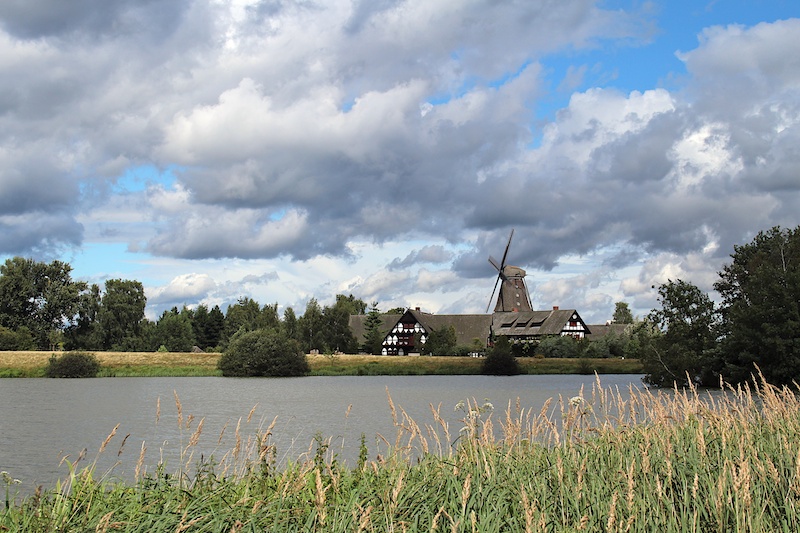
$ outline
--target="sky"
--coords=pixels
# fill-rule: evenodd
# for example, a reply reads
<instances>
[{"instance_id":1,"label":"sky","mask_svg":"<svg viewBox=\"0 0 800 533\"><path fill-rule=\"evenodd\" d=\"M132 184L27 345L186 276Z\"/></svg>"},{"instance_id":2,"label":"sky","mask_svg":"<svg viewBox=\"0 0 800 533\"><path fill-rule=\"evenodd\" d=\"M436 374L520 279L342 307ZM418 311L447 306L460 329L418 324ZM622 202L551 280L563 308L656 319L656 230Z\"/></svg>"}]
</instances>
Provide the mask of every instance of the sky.
<instances>
[{"instance_id":1,"label":"sky","mask_svg":"<svg viewBox=\"0 0 800 533\"><path fill-rule=\"evenodd\" d=\"M513 228L507 263L525 268L534 308L576 308L588 324L610 320L616 302L624 300L639 317L658 305L654 287L671 279L690 281L713 296L713 283L737 244L749 243L759 230L800 225L800 5L794 0L538 0L534 1L366 0L4 0L0 5L0 261L16 256L69 262L73 278L99 284L117 278L143 282L151 320L173 306L220 305L223 310L243 296L302 313L310 297L329 305L337 294L352 294L384 310L400 306L436 313L485 313L497 274L487 257L501 257Z\"/></svg>"}]
</instances>

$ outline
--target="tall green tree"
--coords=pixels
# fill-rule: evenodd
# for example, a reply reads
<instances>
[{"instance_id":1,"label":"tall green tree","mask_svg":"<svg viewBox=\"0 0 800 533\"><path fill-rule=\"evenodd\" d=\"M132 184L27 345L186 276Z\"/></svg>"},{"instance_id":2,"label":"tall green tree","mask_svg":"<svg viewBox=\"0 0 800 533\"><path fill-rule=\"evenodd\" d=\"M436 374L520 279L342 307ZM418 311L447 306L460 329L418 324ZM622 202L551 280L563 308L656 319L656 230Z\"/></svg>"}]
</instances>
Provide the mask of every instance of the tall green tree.
<instances>
[{"instance_id":1,"label":"tall green tree","mask_svg":"<svg viewBox=\"0 0 800 533\"><path fill-rule=\"evenodd\" d=\"M367 353L376 355L380 355L382 351L382 345L385 333L381 331L381 315L378 306L378 302L372 302L370 310L367 314L365 321L365 326L364 341L361 348Z\"/></svg>"},{"instance_id":2,"label":"tall green tree","mask_svg":"<svg viewBox=\"0 0 800 533\"><path fill-rule=\"evenodd\" d=\"M615 310L613 316L613 322L619 324L630 324L634 323L634 318L626 302L616 302L615 306Z\"/></svg>"},{"instance_id":3,"label":"tall green tree","mask_svg":"<svg viewBox=\"0 0 800 533\"><path fill-rule=\"evenodd\" d=\"M49 264L19 257L13 257L0 266L0 325L15 330L21 327L27 327L32 334L39 349L50 349L52 333L63 331L75 318L81 293L87 288L86 283L71 280L71 265L60 261L54 261Z\"/></svg>"},{"instance_id":4,"label":"tall green tree","mask_svg":"<svg viewBox=\"0 0 800 533\"><path fill-rule=\"evenodd\" d=\"M283 319L281 325L281 329L288 338L300 341L299 340L298 320L295 311L291 306L284 309Z\"/></svg>"},{"instance_id":5,"label":"tall green tree","mask_svg":"<svg viewBox=\"0 0 800 533\"><path fill-rule=\"evenodd\" d=\"M236 304L229 305L225 317L225 323L224 336L227 341L240 330L247 331L253 331L264 326L262 311L259 303L253 299L248 297L240 297Z\"/></svg>"},{"instance_id":6,"label":"tall green tree","mask_svg":"<svg viewBox=\"0 0 800 533\"><path fill-rule=\"evenodd\" d=\"M209 312L205 332L205 341L207 345L207 348L215 348L219 347L223 339L225 319L224 315L219 305L215 305Z\"/></svg>"},{"instance_id":7,"label":"tall green tree","mask_svg":"<svg viewBox=\"0 0 800 533\"><path fill-rule=\"evenodd\" d=\"M154 335L153 343L156 348L163 346L170 352L191 352L196 341L192 325L191 314L185 306L181 312L177 312L177 309L164 312L156 324Z\"/></svg>"},{"instance_id":8,"label":"tall green tree","mask_svg":"<svg viewBox=\"0 0 800 533\"><path fill-rule=\"evenodd\" d=\"M725 364L723 372L725 379L735 382L748 380L758 367L768 381L777 385L788 384L800 379L800 226L792 230L775 227L765 232L760 232L750 243L735 247L731 262L719 274L720 279L714 286L721 296L722 336L721 349Z\"/></svg>"},{"instance_id":9,"label":"tall green tree","mask_svg":"<svg viewBox=\"0 0 800 533\"><path fill-rule=\"evenodd\" d=\"M344 309L349 315L362 315L366 313L367 305L363 300L355 297L351 294L347 296L341 294L337 294L334 306L340 309Z\"/></svg>"},{"instance_id":10,"label":"tall green tree","mask_svg":"<svg viewBox=\"0 0 800 533\"><path fill-rule=\"evenodd\" d=\"M323 353L328 347L325 336L326 331L325 322L322 309L315 298L311 298L307 304L304 314L299 318L298 323L299 341L306 354L313 350L317 350Z\"/></svg>"},{"instance_id":11,"label":"tall green tree","mask_svg":"<svg viewBox=\"0 0 800 533\"><path fill-rule=\"evenodd\" d=\"M721 364L716 343L718 332L718 317L712 300L695 285L678 279L661 285L658 290L661 308L653 310L648 316L648 321L664 333L654 339L650 347L641 354L645 375L645 382L657 386L685 386L690 383L706 386L718 385Z\"/></svg>"},{"instance_id":12,"label":"tall green tree","mask_svg":"<svg viewBox=\"0 0 800 533\"><path fill-rule=\"evenodd\" d=\"M103 348L98 319L101 307L101 292L98 284L92 284L87 290L81 293L77 308L77 317L65 331L65 350L102 350Z\"/></svg>"},{"instance_id":13,"label":"tall green tree","mask_svg":"<svg viewBox=\"0 0 800 533\"><path fill-rule=\"evenodd\" d=\"M333 351L338 351L346 353L356 353L358 346L358 342L353 334L349 324L349 319L351 314L364 314L351 312L361 310L361 305L354 306L352 300L352 294L349 299L338 294L334 306L326 306L323 310L324 331L325 341L328 348Z\"/></svg>"},{"instance_id":14,"label":"tall green tree","mask_svg":"<svg viewBox=\"0 0 800 533\"><path fill-rule=\"evenodd\" d=\"M142 336L145 319L146 296L141 282L132 280L110 279L105 282L105 288L98 315L98 322L103 349L127 351L142 349Z\"/></svg>"},{"instance_id":15,"label":"tall green tree","mask_svg":"<svg viewBox=\"0 0 800 533\"><path fill-rule=\"evenodd\" d=\"M212 346L208 341L207 336L207 332L209 317L209 311L207 305L203 304L199 304L193 311L191 318L191 323L196 345L202 349L205 350Z\"/></svg>"}]
</instances>

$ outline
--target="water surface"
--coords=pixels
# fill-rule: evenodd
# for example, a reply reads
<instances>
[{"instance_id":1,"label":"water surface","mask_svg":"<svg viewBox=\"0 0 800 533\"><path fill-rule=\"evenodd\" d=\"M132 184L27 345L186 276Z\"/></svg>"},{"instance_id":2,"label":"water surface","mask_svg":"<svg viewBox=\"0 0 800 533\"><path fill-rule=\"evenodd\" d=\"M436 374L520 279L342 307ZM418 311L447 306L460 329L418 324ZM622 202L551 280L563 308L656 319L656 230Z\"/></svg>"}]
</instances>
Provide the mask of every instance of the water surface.
<instances>
[{"instance_id":1,"label":"water surface","mask_svg":"<svg viewBox=\"0 0 800 533\"><path fill-rule=\"evenodd\" d=\"M571 375L501 376L361 376L241 379L216 377L56 379L0 379L0 468L22 481L23 492L41 484L49 486L69 472L60 461L65 456L74 461L87 448L85 463L94 459L101 444L118 423L119 428L98 462L98 472L103 473L118 462L113 474L128 477L134 470L143 441L147 448L145 459L151 470L161 459L177 469L181 447L187 444L200 418L205 418L198 454L220 456L232 448L234 431L241 418L241 436L252 436L259 426L266 427L277 417L272 439L280 460L295 460L308 450L316 435L332 438L330 450L351 463L356 456L362 432L372 457L384 446L379 434L394 442L395 431L386 394L421 425L434 424L429 405L438 406L452 424L451 433L457 433L464 413L453 410L455 405L466 399L489 400L498 411L519 400L521 407L539 410L548 398L577 395L582 386L590 388L596 379L592 376ZM603 375L601 385L627 391L630 384L641 387L641 375ZM178 428L176 394L180 402L184 424ZM186 422L190 415L195 418L187 430ZM251 422L245 421L254 406ZM122 452L117 455L126 436Z\"/></svg>"}]
</instances>

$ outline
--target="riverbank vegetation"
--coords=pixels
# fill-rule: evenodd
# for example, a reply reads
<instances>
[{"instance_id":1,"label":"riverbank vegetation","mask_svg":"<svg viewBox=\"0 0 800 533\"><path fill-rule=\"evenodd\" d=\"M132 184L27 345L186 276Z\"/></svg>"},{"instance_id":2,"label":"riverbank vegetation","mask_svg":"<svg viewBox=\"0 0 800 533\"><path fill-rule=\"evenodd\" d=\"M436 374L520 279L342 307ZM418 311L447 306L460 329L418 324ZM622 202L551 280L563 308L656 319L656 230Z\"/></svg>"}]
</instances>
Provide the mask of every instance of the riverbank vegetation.
<instances>
[{"instance_id":1,"label":"riverbank vegetation","mask_svg":"<svg viewBox=\"0 0 800 533\"><path fill-rule=\"evenodd\" d=\"M432 408L431 423L417 423L389 400L397 434L384 437L381 449L369 450L362 439L361 453L351 465L338 459L320 436L307 453L284 466L278 466L271 434L274 423L249 435L237 435L235 447L220 457L198 459L193 452L202 439L218 440L216 435L203 435L202 424L185 422L178 403L179 423L187 432L180 465L137 466L129 481L78 463L71 466L68 477L55 487L24 498L15 495L13 475L3 473L8 496L0 515L1 530L30 532L61 531L234 531L322 531L445 531L662 532L708 531L792 532L800 529L800 459L795 440L800 431L800 401L795 391L759 383L755 388L730 388L712 395L692 390L657 392L636 389L630 396L596 386L573 397L555 399L536 409L510 404L504 413L485 401L460 402L461 423L450 426L439 409ZM115 453L121 439L112 432L101 447L101 453Z\"/></svg>"},{"instance_id":2,"label":"riverbank vegetation","mask_svg":"<svg viewBox=\"0 0 800 533\"><path fill-rule=\"evenodd\" d=\"M457 375L480 374L484 359L471 357L439 357L433 356L411 357L391 357L387 356L315 354L306 356L310 371L309 375L331 376L340 375ZM222 376L217 366L222 354L216 353L123 352L92 352L100 364L99 377L139 377ZM523 374L636 374L642 373L641 363L634 359L517 358ZM52 352L38 351L0 351L0 377L44 377Z\"/></svg>"}]
</instances>

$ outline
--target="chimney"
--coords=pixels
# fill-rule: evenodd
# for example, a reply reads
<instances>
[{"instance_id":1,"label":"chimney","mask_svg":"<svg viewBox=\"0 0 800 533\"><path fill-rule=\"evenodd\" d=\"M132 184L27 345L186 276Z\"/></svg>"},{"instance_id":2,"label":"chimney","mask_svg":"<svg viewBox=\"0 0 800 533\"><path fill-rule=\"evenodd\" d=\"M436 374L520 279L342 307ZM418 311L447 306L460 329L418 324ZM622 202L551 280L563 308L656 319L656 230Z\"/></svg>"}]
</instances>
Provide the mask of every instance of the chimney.
<instances>
[{"instance_id":1,"label":"chimney","mask_svg":"<svg viewBox=\"0 0 800 533\"><path fill-rule=\"evenodd\" d=\"M553 306L553 311L557 311L559 310L559 306Z\"/></svg>"},{"instance_id":2,"label":"chimney","mask_svg":"<svg viewBox=\"0 0 800 533\"><path fill-rule=\"evenodd\" d=\"M415 310L418 312L420 312L420 307L415 307Z\"/></svg>"}]
</instances>

